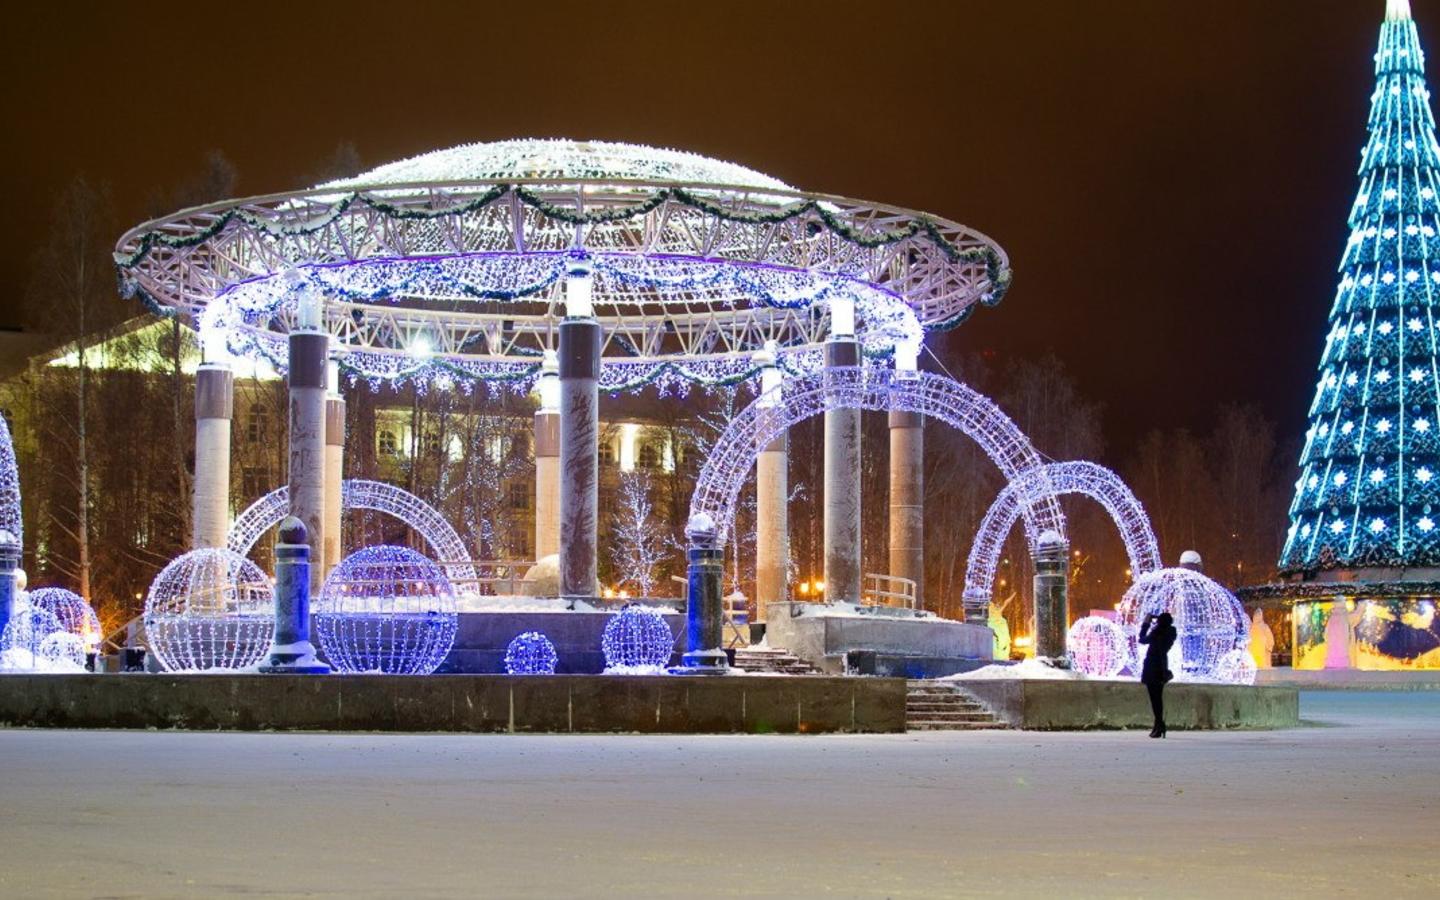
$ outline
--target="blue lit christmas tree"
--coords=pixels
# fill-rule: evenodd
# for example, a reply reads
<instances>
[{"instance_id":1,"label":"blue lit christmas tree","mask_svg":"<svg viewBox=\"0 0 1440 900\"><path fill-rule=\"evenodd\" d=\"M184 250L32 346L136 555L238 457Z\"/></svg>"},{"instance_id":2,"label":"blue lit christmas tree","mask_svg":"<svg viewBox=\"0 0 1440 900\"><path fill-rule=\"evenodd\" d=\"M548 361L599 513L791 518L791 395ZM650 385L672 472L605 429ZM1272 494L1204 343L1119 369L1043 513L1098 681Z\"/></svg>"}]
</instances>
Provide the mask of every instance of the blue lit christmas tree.
<instances>
[{"instance_id":1,"label":"blue lit christmas tree","mask_svg":"<svg viewBox=\"0 0 1440 900\"><path fill-rule=\"evenodd\" d=\"M1361 184L1349 218L1351 233L1340 264L1340 277L1309 422L1281 568L1286 574L1311 577L1331 569L1440 567L1440 153L1423 70L1423 55L1407 0L1388 0L1375 65L1377 79L1359 173Z\"/></svg>"}]
</instances>

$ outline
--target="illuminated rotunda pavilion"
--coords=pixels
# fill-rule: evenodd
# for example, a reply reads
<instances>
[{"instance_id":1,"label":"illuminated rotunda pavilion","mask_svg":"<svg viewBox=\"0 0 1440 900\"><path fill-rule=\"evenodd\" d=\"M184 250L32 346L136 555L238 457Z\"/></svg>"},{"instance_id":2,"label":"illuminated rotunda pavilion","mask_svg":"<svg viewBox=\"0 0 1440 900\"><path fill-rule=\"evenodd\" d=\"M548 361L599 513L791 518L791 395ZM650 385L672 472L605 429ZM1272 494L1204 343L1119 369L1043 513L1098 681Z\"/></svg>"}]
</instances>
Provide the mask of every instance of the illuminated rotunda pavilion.
<instances>
[{"instance_id":1,"label":"illuminated rotunda pavilion","mask_svg":"<svg viewBox=\"0 0 1440 900\"><path fill-rule=\"evenodd\" d=\"M179 315L199 330L205 358L196 383L195 546L224 546L227 538L232 358L263 360L287 376L290 394L288 507L307 526L316 584L339 559L344 419L341 383L406 384L433 390L536 392L536 555L558 554L562 597L596 596L598 393L732 384L757 378L764 392L826 368L893 366L897 374L914 371L925 332L955 326L981 305L998 303L1009 281L1007 258L994 241L960 224L885 205L803 192L746 168L682 152L611 143L522 140L463 146L422 155L312 189L215 203L142 224L123 236L115 254L123 287L162 315ZM859 409L825 411L824 576L831 598L858 600L861 591ZM890 575L922 581L922 414L891 411ZM786 443L783 433L762 448L757 462L757 604L763 621L767 604L787 599Z\"/></svg>"}]
</instances>

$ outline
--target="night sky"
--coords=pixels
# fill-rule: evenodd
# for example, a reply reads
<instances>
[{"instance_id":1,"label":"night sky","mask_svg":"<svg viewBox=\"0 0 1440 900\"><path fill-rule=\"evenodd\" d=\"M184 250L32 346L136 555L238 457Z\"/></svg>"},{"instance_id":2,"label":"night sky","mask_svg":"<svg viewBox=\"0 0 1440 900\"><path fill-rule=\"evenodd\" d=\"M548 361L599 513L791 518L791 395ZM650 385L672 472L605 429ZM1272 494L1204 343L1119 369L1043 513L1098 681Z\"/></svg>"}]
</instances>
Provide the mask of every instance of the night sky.
<instances>
[{"instance_id":1,"label":"night sky","mask_svg":"<svg viewBox=\"0 0 1440 900\"><path fill-rule=\"evenodd\" d=\"M1206 428L1221 401L1253 400L1289 435L1302 430L1355 187L1383 0L1276 0L864 3L381 3L247 3L32 4L7 11L8 46L3 58L5 283L16 287L0 318L15 319L33 248L41 239L54 193L77 172L111 184L122 223L139 221L147 197L197 172L212 147L234 160L244 195L290 189L350 140L368 166L455 144L518 137L601 139L670 146L739 162L804 188L920 209L969 224L997 239L1012 257L1015 285L1000 307L980 311L943 343L1004 356L1055 351L1078 377L1083 392L1104 402L1111 454L1120 455L1150 426ZM1436 47L1440 2L1413 0L1423 42Z\"/></svg>"}]
</instances>

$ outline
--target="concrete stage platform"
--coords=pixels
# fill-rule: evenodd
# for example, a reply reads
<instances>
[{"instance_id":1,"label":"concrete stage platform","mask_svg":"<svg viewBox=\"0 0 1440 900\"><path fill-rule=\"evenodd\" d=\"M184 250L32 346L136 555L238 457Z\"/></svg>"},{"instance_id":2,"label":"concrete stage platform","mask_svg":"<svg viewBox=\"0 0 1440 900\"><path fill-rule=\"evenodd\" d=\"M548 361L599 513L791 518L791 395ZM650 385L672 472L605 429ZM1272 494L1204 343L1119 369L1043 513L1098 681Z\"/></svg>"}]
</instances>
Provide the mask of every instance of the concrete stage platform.
<instances>
[{"instance_id":1,"label":"concrete stage platform","mask_svg":"<svg viewBox=\"0 0 1440 900\"><path fill-rule=\"evenodd\" d=\"M845 672L847 661L860 661L860 673L904 677L939 677L964 671L993 662L994 636L987 626L955 621L902 609L791 602L770 604L765 630L766 641L770 646L785 649L831 675Z\"/></svg>"},{"instance_id":2,"label":"concrete stage platform","mask_svg":"<svg viewBox=\"0 0 1440 900\"><path fill-rule=\"evenodd\" d=\"M1368 691L1440 691L1440 670L1394 670L1374 671L1352 670L1297 670L1286 667L1261 670L1257 673L1257 685L1282 686L1305 690Z\"/></svg>"},{"instance_id":3,"label":"concrete stage platform","mask_svg":"<svg viewBox=\"0 0 1440 900\"><path fill-rule=\"evenodd\" d=\"M736 733L901 732L905 727L906 684L900 679L742 676L403 676L357 675L301 676L245 674L24 675L0 674L0 725L38 727L377 732Z\"/></svg>"},{"instance_id":4,"label":"concrete stage platform","mask_svg":"<svg viewBox=\"0 0 1440 900\"><path fill-rule=\"evenodd\" d=\"M1146 690L1139 682L1111 680L971 679L952 682L977 698L1010 728L1037 730L1150 729L1153 721ZM1298 691L1289 687L1258 687L1210 684L1172 683L1164 691L1166 724L1172 730L1265 729L1299 726Z\"/></svg>"},{"instance_id":5,"label":"concrete stage platform","mask_svg":"<svg viewBox=\"0 0 1440 900\"><path fill-rule=\"evenodd\" d=\"M545 634L555 646L559 660L557 670L558 674L599 674L606 666L601 648L604 629L613 616L614 610L578 611L564 610L561 601L553 601L555 609L500 609L482 612L463 612L459 613L455 646L440 668L440 674L505 674L504 655L509 643L520 633L535 631ZM677 612L662 607L662 613L678 643L684 629L684 618ZM678 655L671 660L678 663ZM539 604L547 601L530 601Z\"/></svg>"}]
</instances>

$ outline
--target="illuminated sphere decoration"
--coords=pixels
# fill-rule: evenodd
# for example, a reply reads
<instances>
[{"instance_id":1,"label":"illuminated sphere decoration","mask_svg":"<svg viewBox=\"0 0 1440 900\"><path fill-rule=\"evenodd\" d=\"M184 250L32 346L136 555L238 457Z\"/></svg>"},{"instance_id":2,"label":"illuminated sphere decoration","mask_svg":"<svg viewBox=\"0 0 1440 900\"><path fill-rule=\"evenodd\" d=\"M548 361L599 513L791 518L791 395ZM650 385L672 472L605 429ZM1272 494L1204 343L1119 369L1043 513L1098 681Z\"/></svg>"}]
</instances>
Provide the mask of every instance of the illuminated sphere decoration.
<instances>
[{"instance_id":1,"label":"illuminated sphere decoration","mask_svg":"<svg viewBox=\"0 0 1440 900\"><path fill-rule=\"evenodd\" d=\"M675 637L661 613L652 608L631 603L618 611L607 624L602 635L602 647L607 670L659 669L667 665L673 652Z\"/></svg>"},{"instance_id":2,"label":"illuminated sphere decoration","mask_svg":"<svg viewBox=\"0 0 1440 900\"><path fill-rule=\"evenodd\" d=\"M64 670L79 671L84 669L86 653L86 645L79 635L66 631L58 631L47 636L39 643L38 654L43 666L52 670Z\"/></svg>"},{"instance_id":3,"label":"illuminated sphere decoration","mask_svg":"<svg viewBox=\"0 0 1440 900\"><path fill-rule=\"evenodd\" d=\"M1212 680L1222 657L1234 650L1246 650L1249 640L1249 620L1235 596L1212 579L1198 572L1181 568L1166 568L1141 575L1126 592L1117 608L1120 624L1138 660L1143 660L1146 648L1138 643L1138 632L1145 616L1169 612L1173 618L1178 637L1170 658L1180 657L1179 667L1170 666L1177 679Z\"/></svg>"},{"instance_id":4,"label":"illuminated sphere decoration","mask_svg":"<svg viewBox=\"0 0 1440 900\"><path fill-rule=\"evenodd\" d=\"M314 621L324 655L338 671L350 673L378 673L398 675L421 675L434 673L453 649L458 625L457 602L452 584L442 568L424 555L406 547L379 545L361 549L342 560L326 578L314 610Z\"/></svg>"},{"instance_id":5,"label":"illuminated sphere decoration","mask_svg":"<svg viewBox=\"0 0 1440 900\"><path fill-rule=\"evenodd\" d=\"M1257 668L1254 658L1246 649L1237 649L1228 652L1222 656L1217 665L1214 675L1215 679L1228 684L1251 685L1255 683L1257 675Z\"/></svg>"},{"instance_id":6,"label":"illuminated sphere decoration","mask_svg":"<svg viewBox=\"0 0 1440 900\"><path fill-rule=\"evenodd\" d=\"M274 629L274 599L270 580L254 562L225 548L200 548L179 556L164 568L152 583L145 602L144 625L150 649L162 667L169 672L193 672L246 669L260 663L271 647Z\"/></svg>"},{"instance_id":7,"label":"illuminated sphere decoration","mask_svg":"<svg viewBox=\"0 0 1440 900\"><path fill-rule=\"evenodd\" d=\"M553 644L544 634L534 631L527 631L516 636L508 645L505 657L506 673L514 675L543 675L554 674L558 663L558 655Z\"/></svg>"},{"instance_id":8,"label":"illuminated sphere decoration","mask_svg":"<svg viewBox=\"0 0 1440 900\"><path fill-rule=\"evenodd\" d=\"M93 608L78 594L63 588L48 587L34 590L29 595L31 605L48 610L54 614L66 631L80 638L86 652L93 652L98 646L103 636L100 622Z\"/></svg>"},{"instance_id":9,"label":"illuminated sphere decoration","mask_svg":"<svg viewBox=\"0 0 1440 900\"><path fill-rule=\"evenodd\" d=\"M1072 667L1081 674L1108 678L1118 675L1130 661L1129 642L1120 626L1108 619L1096 616L1086 616L1076 621L1069 630L1068 644Z\"/></svg>"},{"instance_id":10,"label":"illuminated sphere decoration","mask_svg":"<svg viewBox=\"0 0 1440 900\"><path fill-rule=\"evenodd\" d=\"M15 610L0 636L0 670L18 672L42 670L47 668L40 651L49 637L64 632L64 628L56 617L47 610L32 606L26 606Z\"/></svg>"}]
</instances>

